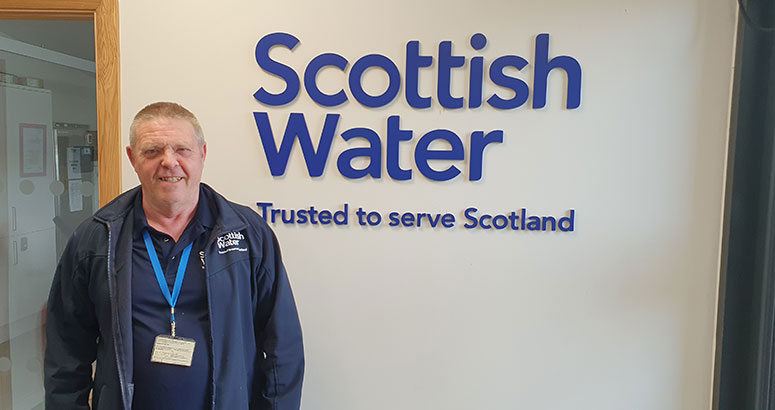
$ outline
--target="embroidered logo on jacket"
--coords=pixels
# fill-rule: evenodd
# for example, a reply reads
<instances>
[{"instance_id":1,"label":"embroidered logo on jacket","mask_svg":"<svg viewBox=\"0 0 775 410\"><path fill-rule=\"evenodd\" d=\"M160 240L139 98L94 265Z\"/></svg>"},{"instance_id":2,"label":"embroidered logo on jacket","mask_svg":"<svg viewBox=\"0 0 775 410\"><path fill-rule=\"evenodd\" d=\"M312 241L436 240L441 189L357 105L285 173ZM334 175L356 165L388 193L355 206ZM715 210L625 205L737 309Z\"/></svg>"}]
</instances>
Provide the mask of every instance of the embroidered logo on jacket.
<instances>
[{"instance_id":1,"label":"embroidered logo on jacket","mask_svg":"<svg viewBox=\"0 0 775 410\"><path fill-rule=\"evenodd\" d=\"M247 247L239 247L244 244L240 241L246 241L243 234L235 231L236 232L230 232L217 238L217 245L219 254L223 254L234 251L245 252L247 251Z\"/></svg>"}]
</instances>

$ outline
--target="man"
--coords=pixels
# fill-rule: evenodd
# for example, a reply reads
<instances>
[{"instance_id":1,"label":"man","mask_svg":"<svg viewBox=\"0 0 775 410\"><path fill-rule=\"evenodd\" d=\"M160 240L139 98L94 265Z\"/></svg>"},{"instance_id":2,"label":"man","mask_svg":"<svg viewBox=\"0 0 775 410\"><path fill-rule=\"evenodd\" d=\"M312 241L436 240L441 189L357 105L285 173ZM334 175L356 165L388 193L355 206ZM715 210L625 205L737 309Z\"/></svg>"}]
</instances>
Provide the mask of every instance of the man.
<instances>
[{"instance_id":1,"label":"man","mask_svg":"<svg viewBox=\"0 0 775 410\"><path fill-rule=\"evenodd\" d=\"M142 184L108 203L73 233L56 270L47 308L45 369L46 409L88 409L91 390L93 409L154 410L254 409L295 410L299 409L304 365L301 331L291 290L283 265L277 240L265 221L250 209L230 202L200 181L207 150L200 125L193 114L176 103L154 103L142 109L132 122L127 154Z\"/></svg>"}]
</instances>

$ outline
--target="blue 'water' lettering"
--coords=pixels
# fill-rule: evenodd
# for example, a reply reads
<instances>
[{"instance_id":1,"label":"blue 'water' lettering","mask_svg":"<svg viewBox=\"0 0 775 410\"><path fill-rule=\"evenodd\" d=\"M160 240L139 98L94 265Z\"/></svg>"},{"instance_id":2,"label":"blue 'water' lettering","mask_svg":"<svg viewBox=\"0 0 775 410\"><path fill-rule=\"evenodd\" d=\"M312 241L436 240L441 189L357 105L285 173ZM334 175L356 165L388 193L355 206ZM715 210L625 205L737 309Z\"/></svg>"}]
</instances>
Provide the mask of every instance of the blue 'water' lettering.
<instances>
[{"instance_id":1,"label":"blue 'water' lettering","mask_svg":"<svg viewBox=\"0 0 775 410\"><path fill-rule=\"evenodd\" d=\"M285 173L294 142L298 140L310 177L319 177L324 173L340 115L331 113L326 115L317 148L313 144L307 124L303 113L290 113L279 149L266 112L254 112L254 117L267 161L272 175L279 176ZM445 129L437 129L425 133L417 142L414 153L415 165L422 175L434 181L446 181L454 178L461 173L459 167L449 162L463 161L465 157L465 148L461 139L456 133ZM368 147L352 147L340 153L337 162L337 167L342 176L352 179L362 178L368 176L377 179L382 176L382 141L377 133L369 128L358 127L345 130L340 136L346 141L361 137L368 142ZM400 168L400 143L412 140L413 131L400 128L400 116L390 116L387 121L387 139L386 168L389 176L396 180L409 180L412 176L412 170ZM470 150L468 179L474 181L482 178L483 158L485 148L491 144L503 142L503 131L495 130L489 132L477 131L471 132L469 144ZM359 170L352 165L353 159L360 157L368 159L368 166ZM445 169L439 170L430 165L430 161L444 161L449 164ZM431 145L437 141L444 141L450 149L432 149Z\"/></svg>"}]
</instances>

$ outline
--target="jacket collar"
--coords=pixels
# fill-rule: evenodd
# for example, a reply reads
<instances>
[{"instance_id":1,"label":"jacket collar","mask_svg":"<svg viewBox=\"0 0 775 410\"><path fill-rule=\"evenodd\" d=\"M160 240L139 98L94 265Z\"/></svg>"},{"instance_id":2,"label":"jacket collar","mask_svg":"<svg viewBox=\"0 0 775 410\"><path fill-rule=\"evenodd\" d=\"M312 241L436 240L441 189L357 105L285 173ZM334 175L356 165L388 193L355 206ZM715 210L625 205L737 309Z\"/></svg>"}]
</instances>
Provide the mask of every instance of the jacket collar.
<instances>
[{"instance_id":1,"label":"jacket collar","mask_svg":"<svg viewBox=\"0 0 775 410\"><path fill-rule=\"evenodd\" d=\"M212 214L216 216L214 232L233 231L243 229L248 223L233 209L234 205L208 185L204 183L200 183L200 192L205 200L214 207ZM123 193L110 202L95 213L94 218L104 223L112 225L123 221L129 216L135 205L135 201L141 192L141 187L138 186Z\"/></svg>"}]
</instances>

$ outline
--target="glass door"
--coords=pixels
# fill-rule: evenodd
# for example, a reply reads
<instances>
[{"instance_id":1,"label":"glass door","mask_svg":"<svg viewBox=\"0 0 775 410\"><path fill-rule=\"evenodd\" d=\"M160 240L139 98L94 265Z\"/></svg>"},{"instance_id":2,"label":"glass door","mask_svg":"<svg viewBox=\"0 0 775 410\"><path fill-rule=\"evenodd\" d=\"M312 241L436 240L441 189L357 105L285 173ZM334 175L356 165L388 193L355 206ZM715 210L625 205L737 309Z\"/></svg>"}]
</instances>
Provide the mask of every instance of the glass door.
<instances>
[{"instance_id":1,"label":"glass door","mask_svg":"<svg viewBox=\"0 0 775 410\"><path fill-rule=\"evenodd\" d=\"M67 240L79 223L94 213L99 205L96 84L94 25L92 21L24 20L0 20L0 410L20 410L43 409L43 367L45 306L56 264Z\"/></svg>"}]
</instances>

